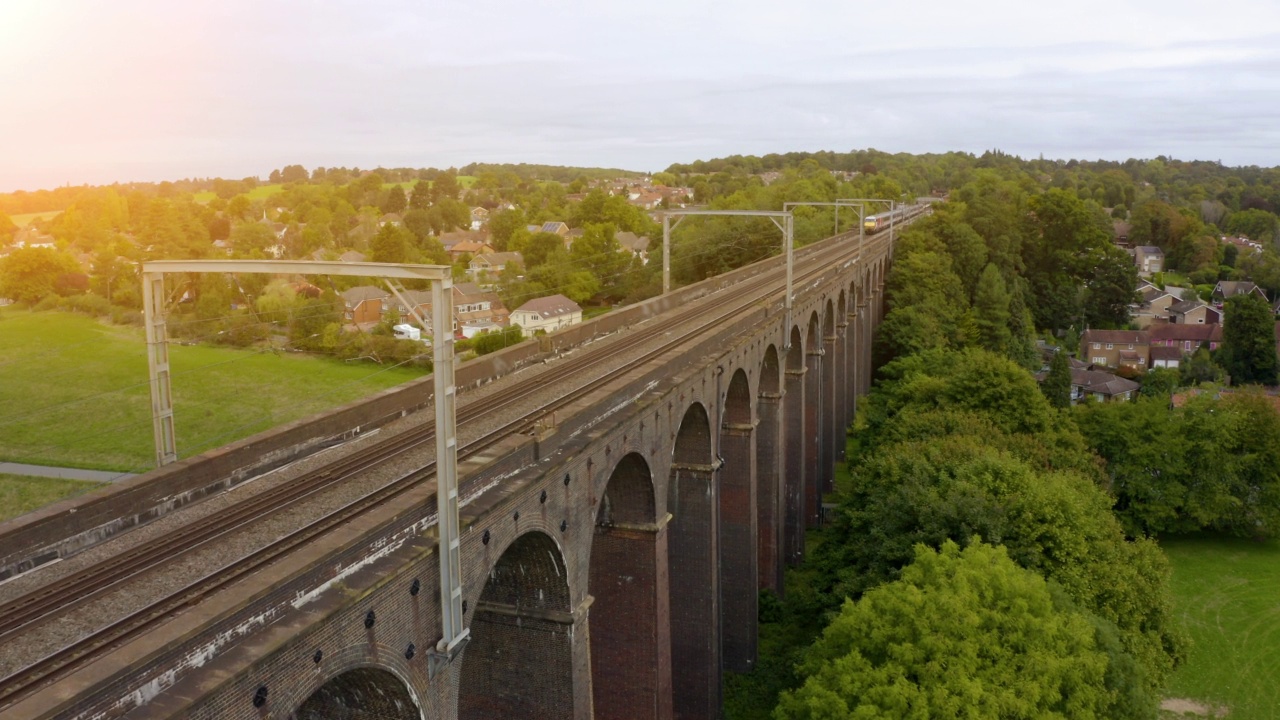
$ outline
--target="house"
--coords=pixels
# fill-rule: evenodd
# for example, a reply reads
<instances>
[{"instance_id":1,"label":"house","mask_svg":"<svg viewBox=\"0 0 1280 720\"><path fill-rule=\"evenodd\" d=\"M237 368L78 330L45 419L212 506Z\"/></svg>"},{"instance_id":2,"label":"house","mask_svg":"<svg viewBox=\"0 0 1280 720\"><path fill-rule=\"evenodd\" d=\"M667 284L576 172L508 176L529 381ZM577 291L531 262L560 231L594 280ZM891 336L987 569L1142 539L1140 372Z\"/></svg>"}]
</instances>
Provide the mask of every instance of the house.
<instances>
[{"instance_id":1,"label":"house","mask_svg":"<svg viewBox=\"0 0 1280 720\"><path fill-rule=\"evenodd\" d=\"M1158 246L1138 246L1134 248L1135 256L1135 262L1139 274L1146 275L1163 271L1164 253Z\"/></svg>"},{"instance_id":2,"label":"house","mask_svg":"<svg viewBox=\"0 0 1280 720\"><path fill-rule=\"evenodd\" d=\"M1161 323L1151 327L1147 332L1152 347L1176 347L1184 354L1190 355L1203 346L1211 350L1216 349L1222 341L1222 326L1218 324L1205 324Z\"/></svg>"},{"instance_id":3,"label":"house","mask_svg":"<svg viewBox=\"0 0 1280 720\"><path fill-rule=\"evenodd\" d=\"M1178 298L1173 294L1150 285L1139 290L1140 302L1133 307L1133 319L1140 327L1145 327L1158 318L1163 319L1167 318L1168 308L1178 302Z\"/></svg>"},{"instance_id":4,"label":"house","mask_svg":"<svg viewBox=\"0 0 1280 720\"><path fill-rule=\"evenodd\" d=\"M399 297L391 296L388 300L389 305L395 308L402 321L408 322L414 320L414 311L420 316L425 324L424 330L431 333L431 310L432 304L431 291L415 290L401 290L399 295L405 299L403 303Z\"/></svg>"},{"instance_id":5,"label":"house","mask_svg":"<svg viewBox=\"0 0 1280 720\"><path fill-rule=\"evenodd\" d=\"M488 222L489 216L489 211L483 207L472 207L470 213L470 219L471 217L470 228L473 231L478 231Z\"/></svg>"},{"instance_id":6,"label":"house","mask_svg":"<svg viewBox=\"0 0 1280 720\"><path fill-rule=\"evenodd\" d=\"M569 228L565 222L553 221L544 223L540 228L533 232L544 232L557 234L563 237L567 235L569 231Z\"/></svg>"},{"instance_id":7,"label":"house","mask_svg":"<svg viewBox=\"0 0 1280 720\"><path fill-rule=\"evenodd\" d=\"M1140 383L1105 372L1094 370L1073 370L1071 371L1072 381L1072 403L1090 400L1101 402L1121 402L1133 399L1141 387Z\"/></svg>"},{"instance_id":8,"label":"house","mask_svg":"<svg viewBox=\"0 0 1280 720\"><path fill-rule=\"evenodd\" d=\"M1221 322L1221 313L1207 304L1197 299L1178 302L1167 307L1169 323L1190 324L1212 324Z\"/></svg>"},{"instance_id":9,"label":"house","mask_svg":"<svg viewBox=\"0 0 1280 720\"><path fill-rule=\"evenodd\" d=\"M359 325L370 323L376 323L381 320L384 303L390 295L380 288L373 286L356 286L341 293L345 307L345 317L348 322Z\"/></svg>"},{"instance_id":10,"label":"house","mask_svg":"<svg viewBox=\"0 0 1280 720\"><path fill-rule=\"evenodd\" d=\"M1250 294L1256 294L1264 300L1267 300L1266 296L1264 291L1254 283L1250 281L1219 281L1215 286L1212 295L1214 301L1218 304L1222 304L1225 300L1237 295Z\"/></svg>"},{"instance_id":11,"label":"house","mask_svg":"<svg viewBox=\"0 0 1280 720\"><path fill-rule=\"evenodd\" d=\"M1080 357L1095 365L1109 367L1130 367L1146 371L1149 355L1150 341L1147 331L1111 330L1095 330L1091 329L1084 332L1081 341Z\"/></svg>"},{"instance_id":12,"label":"house","mask_svg":"<svg viewBox=\"0 0 1280 720\"><path fill-rule=\"evenodd\" d=\"M453 231L442 233L437 238L446 251L452 253L454 247L460 243L467 242L478 243L483 244L488 242L490 236L487 231L471 231Z\"/></svg>"},{"instance_id":13,"label":"house","mask_svg":"<svg viewBox=\"0 0 1280 720\"><path fill-rule=\"evenodd\" d=\"M582 322L582 310L580 306L563 295L558 294L528 301L512 312L510 318L512 323L521 326L528 335L539 331L550 332Z\"/></svg>"},{"instance_id":14,"label":"house","mask_svg":"<svg viewBox=\"0 0 1280 720\"><path fill-rule=\"evenodd\" d=\"M510 314L496 293L483 291L477 284L467 282L453 284L452 301L456 326L492 324L504 328L508 323Z\"/></svg>"},{"instance_id":15,"label":"house","mask_svg":"<svg viewBox=\"0 0 1280 720\"><path fill-rule=\"evenodd\" d=\"M1123 245L1127 245L1128 241L1128 236L1131 230L1131 224L1125 220L1113 220L1113 236L1117 244Z\"/></svg>"},{"instance_id":16,"label":"house","mask_svg":"<svg viewBox=\"0 0 1280 720\"><path fill-rule=\"evenodd\" d=\"M465 254L474 256L494 253L494 249L486 243L473 240L463 240L452 245L448 250L451 257L455 261Z\"/></svg>"},{"instance_id":17,"label":"house","mask_svg":"<svg viewBox=\"0 0 1280 720\"><path fill-rule=\"evenodd\" d=\"M392 225L398 227L402 225L402 217L395 213L388 213L381 216L378 221L379 227L383 227L388 225Z\"/></svg>"},{"instance_id":18,"label":"house","mask_svg":"<svg viewBox=\"0 0 1280 720\"><path fill-rule=\"evenodd\" d=\"M514 263L523 267L524 261L520 252L505 252L499 253L495 252L481 255L474 255L469 265L469 270L473 278L484 272L495 274L500 272L510 263Z\"/></svg>"},{"instance_id":19,"label":"house","mask_svg":"<svg viewBox=\"0 0 1280 720\"><path fill-rule=\"evenodd\" d=\"M1173 368L1175 369L1179 367L1183 356L1183 352L1180 348L1171 346L1153 346L1150 351L1150 361L1152 369L1159 368Z\"/></svg>"},{"instance_id":20,"label":"house","mask_svg":"<svg viewBox=\"0 0 1280 720\"><path fill-rule=\"evenodd\" d=\"M628 231L616 233L615 237L624 252L631 254L634 257L640 258L642 264L647 264L648 260L648 256L647 252L650 244L650 240L647 236L639 237L634 233Z\"/></svg>"},{"instance_id":21,"label":"house","mask_svg":"<svg viewBox=\"0 0 1280 720\"><path fill-rule=\"evenodd\" d=\"M367 256L357 251L350 250L341 254L338 258L340 262L349 263L367 262Z\"/></svg>"},{"instance_id":22,"label":"house","mask_svg":"<svg viewBox=\"0 0 1280 720\"><path fill-rule=\"evenodd\" d=\"M1070 369L1071 381L1071 404L1087 401L1112 402L1132 400L1141 384L1106 372L1078 366L1078 362L1073 362ZM1034 375L1038 382L1043 382L1048 373L1046 369Z\"/></svg>"}]
</instances>

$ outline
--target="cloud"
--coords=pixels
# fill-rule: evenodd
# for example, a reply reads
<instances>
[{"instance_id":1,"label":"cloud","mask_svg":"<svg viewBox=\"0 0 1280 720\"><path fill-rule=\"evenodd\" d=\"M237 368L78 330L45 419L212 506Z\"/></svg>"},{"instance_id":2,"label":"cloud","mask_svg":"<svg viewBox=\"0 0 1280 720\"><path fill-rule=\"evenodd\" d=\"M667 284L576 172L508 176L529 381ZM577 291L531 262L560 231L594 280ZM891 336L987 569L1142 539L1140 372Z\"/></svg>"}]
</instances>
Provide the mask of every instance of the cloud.
<instances>
[{"instance_id":1,"label":"cloud","mask_svg":"<svg viewBox=\"0 0 1280 720\"><path fill-rule=\"evenodd\" d=\"M536 4L479 0L471 3L413 2L273 4L231 1L194 8L161 2L81 3L81 11L27 13L16 43L0 50L0 82L15 101L0 117L0 190L78 182L262 174L283 164L385 166L459 165L474 161L536 162L658 169L671 163L730 154L873 147L908 152L988 149L1054 157L1146 157L1162 154L1243 164L1280 165L1280 145L1272 121L1280 112L1280 4L1226 0L1214 12L1241 22L1218 23L1186 0L1123 5L1086 0L1067 17L1054 6L996 1L982 11L929 1L914 6L910 17L890 7L864 8L845 3L780 5L775 2L610 4L570 0Z\"/></svg>"}]
</instances>

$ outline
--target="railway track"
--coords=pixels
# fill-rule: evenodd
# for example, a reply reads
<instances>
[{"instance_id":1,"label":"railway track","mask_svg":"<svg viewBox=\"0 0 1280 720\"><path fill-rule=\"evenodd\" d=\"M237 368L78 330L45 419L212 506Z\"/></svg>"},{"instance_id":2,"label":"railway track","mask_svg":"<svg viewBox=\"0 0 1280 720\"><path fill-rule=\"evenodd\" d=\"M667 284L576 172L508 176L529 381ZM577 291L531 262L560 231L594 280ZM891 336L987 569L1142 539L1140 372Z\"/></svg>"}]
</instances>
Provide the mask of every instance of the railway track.
<instances>
[{"instance_id":1,"label":"railway track","mask_svg":"<svg viewBox=\"0 0 1280 720\"><path fill-rule=\"evenodd\" d=\"M428 423L349 455L320 470L235 503L224 512L206 517L186 528L134 547L106 561L66 576L0 606L0 643L36 624L46 622L102 596L145 573L372 468L397 455L434 441L434 422ZM23 668L0 680L0 710L65 676L78 665L100 656L143 633L155 620L190 608L206 597L356 517L380 507L434 476L433 462L347 504L253 552L211 572L181 590L136 611ZM782 267L762 271L679 311L669 324L656 324L627 335L631 345L662 339L672 326L700 319L695 328L663 341L638 362L647 362L740 313L745 307L758 302L761 289L779 283ZM460 425L499 411L544 390L547 386L581 376L586 369L615 351L607 345L577 353L516 385L512 390L460 406L457 417ZM505 437L523 431L550 412L569 404L615 379L622 370L579 384L555 401L518 416L458 450L463 460ZM835 260L823 257L839 240L819 243L797 252L796 285L800 285L837 263L854 259L860 251L853 244ZM873 252L886 240L876 235L863 246Z\"/></svg>"}]
</instances>

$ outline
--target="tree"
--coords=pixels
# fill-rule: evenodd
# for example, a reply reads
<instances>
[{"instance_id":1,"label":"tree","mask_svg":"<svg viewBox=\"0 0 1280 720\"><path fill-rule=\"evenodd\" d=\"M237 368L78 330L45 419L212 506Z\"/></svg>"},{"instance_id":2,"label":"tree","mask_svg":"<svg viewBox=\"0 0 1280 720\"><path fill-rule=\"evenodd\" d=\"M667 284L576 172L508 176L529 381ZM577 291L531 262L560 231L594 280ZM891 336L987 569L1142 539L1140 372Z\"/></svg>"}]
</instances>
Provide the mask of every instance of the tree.
<instances>
[{"instance_id":1,"label":"tree","mask_svg":"<svg viewBox=\"0 0 1280 720\"><path fill-rule=\"evenodd\" d=\"M1227 219L1224 229L1230 233L1243 236L1266 245L1275 240L1278 223L1277 216L1272 213L1259 209L1247 209L1231 214Z\"/></svg>"},{"instance_id":2,"label":"tree","mask_svg":"<svg viewBox=\"0 0 1280 720\"><path fill-rule=\"evenodd\" d=\"M917 544L913 562L904 568L900 579L871 591L856 602L849 601L805 655L798 672L805 682L798 690L783 693L773 716L779 720L863 718L1142 717L1155 712L1155 696L1148 693L1145 708L1127 708L1117 703L1107 676L1111 658L1099 647L1094 622L1032 572L1018 567L1004 549L974 542L962 551L956 543L946 540L938 552Z\"/></svg>"},{"instance_id":3,"label":"tree","mask_svg":"<svg viewBox=\"0 0 1280 720\"><path fill-rule=\"evenodd\" d=\"M1010 339L1008 357L1016 363L1029 370L1038 370L1042 362L1036 346L1034 320L1025 303L1022 278L1015 278L1010 293L1009 313L1010 321Z\"/></svg>"},{"instance_id":4,"label":"tree","mask_svg":"<svg viewBox=\"0 0 1280 720\"><path fill-rule=\"evenodd\" d=\"M517 229L524 229L526 223L524 215L520 210L502 210L491 214L488 225L494 248L501 252L510 249L513 236Z\"/></svg>"},{"instance_id":5,"label":"tree","mask_svg":"<svg viewBox=\"0 0 1280 720\"><path fill-rule=\"evenodd\" d=\"M1270 400L1260 393L1243 392L1225 396L1220 400L1208 395L1194 396L1179 408L1170 408L1164 399L1143 399L1134 403L1093 404L1076 409L1077 423L1097 453L1105 459L1112 492L1116 495L1115 512L1131 534L1183 533L1212 530L1250 538L1266 538L1280 532L1280 417Z\"/></svg>"},{"instance_id":6,"label":"tree","mask_svg":"<svg viewBox=\"0 0 1280 720\"><path fill-rule=\"evenodd\" d=\"M1047 375L1041 385L1042 391L1053 407L1062 408L1070 407L1072 381L1070 372L1069 361L1065 350L1060 350L1053 355Z\"/></svg>"},{"instance_id":7,"label":"tree","mask_svg":"<svg viewBox=\"0 0 1280 720\"><path fill-rule=\"evenodd\" d=\"M564 254L564 240L559 234L547 232L539 232L533 234L521 247L512 248L522 253L526 267L531 270L547 262L555 253Z\"/></svg>"},{"instance_id":8,"label":"tree","mask_svg":"<svg viewBox=\"0 0 1280 720\"><path fill-rule=\"evenodd\" d=\"M1005 354L1010 343L1010 297L1003 278L994 264L988 263L977 282L973 307L977 332L976 339L979 346L996 353Z\"/></svg>"},{"instance_id":9,"label":"tree","mask_svg":"<svg viewBox=\"0 0 1280 720\"><path fill-rule=\"evenodd\" d=\"M233 249L237 254L245 256L257 253L264 253L268 247L276 243L277 238L273 231L265 223L253 221L237 223L230 232L229 240Z\"/></svg>"},{"instance_id":10,"label":"tree","mask_svg":"<svg viewBox=\"0 0 1280 720\"><path fill-rule=\"evenodd\" d=\"M412 193L408 200L408 206L413 209L424 210L431 206L431 199L430 182L423 180L419 180L414 184Z\"/></svg>"},{"instance_id":11,"label":"tree","mask_svg":"<svg viewBox=\"0 0 1280 720\"><path fill-rule=\"evenodd\" d=\"M1224 310L1223 335L1223 345L1220 351L1222 366L1230 376L1233 385L1254 384L1273 385L1277 384L1277 366L1275 324L1271 309L1266 301L1253 293L1227 298Z\"/></svg>"},{"instance_id":12,"label":"tree","mask_svg":"<svg viewBox=\"0 0 1280 720\"><path fill-rule=\"evenodd\" d=\"M388 189L387 193L380 206L383 213L400 213L404 211L408 204L407 198L403 187L397 184Z\"/></svg>"},{"instance_id":13,"label":"tree","mask_svg":"<svg viewBox=\"0 0 1280 720\"><path fill-rule=\"evenodd\" d=\"M402 225L413 234L418 242L425 240L432 233L431 220L428 210L419 208L412 208L405 213L402 219Z\"/></svg>"},{"instance_id":14,"label":"tree","mask_svg":"<svg viewBox=\"0 0 1280 720\"><path fill-rule=\"evenodd\" d=\"M15 250L5 257L0 258L0 295L23 303L34 304L57 293L59 287L69 287L65 280L69 276L82 274L82 270L74 257L64 251L48 248L23 247Z\"/></svg>"},{"instance_id":15,"label":"tree","mask_svg":"<svg viewBox=\"0 0 1280 720\"><path fill-rule=\"evenodd\" d=\"M431 184L431 194L434 201L438 202L444 199L457 200L460 191L460 187L457 178L456 171L451 170L440 174Z\"/></svg>"},{"instance_id":16,"label":"tree","mask_svg":"<svg viewBox=\"0 0 1280 720\"><path fill-rule=\"evenodd\" d=\"M1129 307L1136 299L1137 276L1135 267L1128 254L1111 244L1091 251L1093 270L1086 280L1083 307L1085 321L1089 326L1100 327L1123 328L1129 321Z\"/></svg>"},{"instance_id":17,"label":"tree","mask_svg":"<svg viewBox=\"0 0 1280 720\"><path fill-rule=\"evenodd\" d=\"M8 242L16 233L18 229L16 225L8 215L0 210L0 242Z\"/></svg>"},{"instance_id":18,"label":"tree","mask_svg":"<svg viewBox=\"0 0 1280 720\"><path fill-rule=\"evenodd\" d=\"M380 228L370 242L371 261L375 262L396 263L404 263L408 261L409 248L412 244L413 236L409 231L392 223L387 223Z\"/></svg>"}]
</instances>

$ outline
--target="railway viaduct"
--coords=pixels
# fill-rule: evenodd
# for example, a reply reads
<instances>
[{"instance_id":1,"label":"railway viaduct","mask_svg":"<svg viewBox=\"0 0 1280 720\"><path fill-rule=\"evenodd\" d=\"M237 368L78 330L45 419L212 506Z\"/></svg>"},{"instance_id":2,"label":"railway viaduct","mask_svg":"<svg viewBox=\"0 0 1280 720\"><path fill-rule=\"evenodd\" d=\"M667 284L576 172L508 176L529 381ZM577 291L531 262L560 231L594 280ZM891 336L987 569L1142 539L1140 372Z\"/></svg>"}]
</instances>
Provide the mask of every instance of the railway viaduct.
<instances>
[{"instance_id":1,"label":"railway viaduct","mask_svg":"<svg viewBox=\"0 0 1280 720\"><path fill-rule=\"evenodd\" d=\"M756 659L757 589L782 590L783 568L804 558L804 529L817 523L858 397L870 387L870 339L880 319L890 244L883 236L856 254L857 234L832 238L808 249L829 260L797 286L792 312L783 311L779 284L749 307L657 358L639 362L525 434L513 436L462 463L462 564L467 645L450 663L429 653L441 634L433 489L425 486L383 515L354 521L222 594L155 622L155 630L10 706L5 717L258 719L263 718L718 718L723 671L749 671ZM250 451L263 455L268 436L187 461L163 472L221 475L201 468ZM648 323L664 323L661 311L731 284L733 274L683 289L655 305ZM327 419L329 434L355 410L348 408ZM588 323L563 333L597 334ZM543 338L542 352L561 340Z\"/></svg>"}]
</instances>

